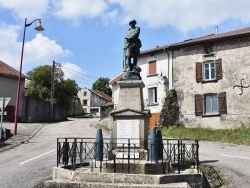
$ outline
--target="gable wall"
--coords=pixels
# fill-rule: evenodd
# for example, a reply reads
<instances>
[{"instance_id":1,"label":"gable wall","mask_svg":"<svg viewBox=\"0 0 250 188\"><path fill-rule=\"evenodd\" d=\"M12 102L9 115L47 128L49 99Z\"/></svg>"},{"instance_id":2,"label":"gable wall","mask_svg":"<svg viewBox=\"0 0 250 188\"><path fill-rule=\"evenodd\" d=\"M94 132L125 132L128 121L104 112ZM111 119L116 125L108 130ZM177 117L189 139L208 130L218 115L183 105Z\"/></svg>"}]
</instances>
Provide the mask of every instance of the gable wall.
<instances>
[{"instance_id":1,"label":"gable wall","mask_svg":"<svg viewBox=\"0 0 250 188\"><path fill-rule=\"evenodd\" d=\"M1 75L0 76L0 97L2 97L11 98L10 103L9 101L8 106L12 106L15 107L16 99L17 90L18 78L14 78ZM25 80L23 79L22 79L20 87L20 92L19 105L19 109L18 113L20 117L21 116L23 107L24 95L25 95L24 84Z\"/></svg>"},{"instance_id":2,"label":"gable wall","mask_svg":"<svg viewBox=\"0 0 250 188\"><path fill-rule=\"evenodd\" d=\"M203 56L204 55L203 46L188 47L177 50L174 51L173 66L173 83L177 94L181 112L181 121L183 121L186 126L196 126L200 125L215 128L225 128L238 127L244 124L250 127L250 87L243 89L243 94L239 95L241 92L239 88L233 89L234 85L239 85L242 78L244 78L243 85L247 85L250 84L250 38L243 38L239 39L234 39L218 42L213 44L213 50L216 54L216 59L222 58L222 63L223 79L212 83L197 83L196 80L195 63L204 61ZM227 103L227 114L223 114L217 117L207 117L195 116L194 94L217 93L226 91Z\"/></svg>"}]
</instances>

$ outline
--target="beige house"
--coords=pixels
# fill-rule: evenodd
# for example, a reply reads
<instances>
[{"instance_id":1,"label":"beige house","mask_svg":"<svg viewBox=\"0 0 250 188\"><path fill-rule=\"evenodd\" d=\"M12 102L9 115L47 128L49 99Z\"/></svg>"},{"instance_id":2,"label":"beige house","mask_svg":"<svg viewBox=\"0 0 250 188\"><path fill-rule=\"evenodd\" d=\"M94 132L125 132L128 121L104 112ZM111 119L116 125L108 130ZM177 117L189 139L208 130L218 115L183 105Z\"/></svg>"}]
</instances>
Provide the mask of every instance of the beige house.
<instances>
[{"instance_id":1,"label":"beige house","mask_svg":"<svg viewBox=\"0 0 250 188\"><path fill-rule=\"evenodd\" d=\"M138 65L142 68L141 76L145 86L143 90L144 102L146 108L151 110L152 116L150 120L150 126L154 126L159 120L159 116L163 107L163 100L167 90L174 90L177 94L177 99L180 111L179 120L184 123L186 127L201 126L215 128L225 128L238 127L242 125L250 126L250 32L250 28L246 28L224 33L214 34L192 39L177 43L165 45L144 51L142 51L138 59ZM113 91L113 96L114 106L117 105L119 89L116 83L122 75L110 81Z\"/></svg>"},{"instance_id":2,"label":"beige house","mask_svg":"<svg viewBox=\"0 0 250 188\"><path fill-rule=\"evenodd\" d=\"M83 111L83 113L88 113L94 116L99 117L101 116L101 107L105 105L107 103L112 101L112 98L103 92L98 90L93 90L85 88L81 88L78 92L77 96L80 99Z\"/></svg>"},{"instance_id":3,"label":"beige house","mask_svg":"<svg viewBox=\"0 0 250 188\"><path fill-rule=\"evenodd\" d=\"M225 128L238 127L242 125L250 126L250 40L250 28L241 29L229 32L209 35L175 44L169 46L173 52L173 82L174 88L177 93L181 113L180 120L187 126L202 126L214 128Z\"/></svg>"},{"instance_id":4,"label":"beige house","mask_svg":"<svg viewBox=\"0 0 250 188\"><path fill-rule=\"evenodd\" d=\"M11 98L10 102L9 102L7 107L6 107L5 111L7 111L7 120L12 121L14 121L15 113L16 98L17 90L18 83L19 71L16 70L2 61L0 59L0 97ZM26 76L22 74L20 89L19 109L18 113L19 119L20 119L23 110L25 89L24 88L25 80Z\"/></svg>"}]
</instances>

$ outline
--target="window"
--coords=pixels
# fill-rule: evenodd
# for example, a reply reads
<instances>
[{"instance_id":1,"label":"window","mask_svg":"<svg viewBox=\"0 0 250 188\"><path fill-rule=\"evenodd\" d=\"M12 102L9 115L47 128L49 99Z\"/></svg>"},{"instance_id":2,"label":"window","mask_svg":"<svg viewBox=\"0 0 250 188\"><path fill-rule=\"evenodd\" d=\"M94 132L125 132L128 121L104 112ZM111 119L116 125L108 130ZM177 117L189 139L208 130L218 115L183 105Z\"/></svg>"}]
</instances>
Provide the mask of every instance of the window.
<instances>
[{"instance_id":1,"label":"window","mask_svg":"<svg viewBox=\"0 0 250 188\"><path fill-rule=\"evenodd\" d=\"M87 100L83 100L82 103L82 105L86 106L87 104Z\"/></svg>"},{"instance_id":2,"label":"window","mask_svg":"<svg viewBox=\"0 0 250 188\"><path fill-rule=\"evenodd\" d=\"M199 94L195 95L195 115L197 116L216 115L227 114L227 107L226 96L226 92L221 92L223 93L215 94L207 94L201 95Z\"/></svg>"},{"instance_id":3,"label":"window","mask_svg":"<svg viewBox=\"0 0 250 188\"><path fill-rule=\"evenodd\" d=\"M150 105L158 103L157 102L157 87L150 87L152 88L148 88L148 101L149 99L148 104Z\"/></svg>"},{"instance_id":4,"label":"window","mask_svg":"<svg viewBox=\"0 0 250 188\"><path fill-rule=\"evenodd\" d=\"M207 95L203 96L205 97L204 105L205 103L205 114L218 114L218 98L217 94L209 94L211 95Z\"/></svg>"},{"instance_id":5,"label":"window","mask_svg":"<svg viewBox=\"0 0 250 188\"><path fill-rule=\"evenodd\" d=\"M198 62L196 64L196 79L197 83L201 82L212 81L222 79L222 60L220 59L216 59L218 60L213 60L202 62L204 63Z\"/></svg>"},{"instance_id":6,"label":"window","mask_svg":"<svg viewBox=\"0 0 250 188\"><path fill-rule=\"evenodd\" d=\"M86 91L82 94L85 96L87 96L87 92Z\"/></svg>"},{"instance_id":7,"label":"window","mask_svg":"<svg viewBox=\"0 0 250 188\"><path fill-rule=\"evenodd\" d=\"M205 80L211 80L215 79L215 65L214 61L207 61L209 62L205 62L204 65L204 76Z\"/></svg>"},{"instance_id":8,"label":"window","mask_svg":"<svg viewBox=\"0 0 250 188\"><path fill-rule=\"evenodd\" d=\"M156 60L152 61L151 60L148 64L148 75L156 75L157 74L156 69Z\"/></svg>"}]
</instances>

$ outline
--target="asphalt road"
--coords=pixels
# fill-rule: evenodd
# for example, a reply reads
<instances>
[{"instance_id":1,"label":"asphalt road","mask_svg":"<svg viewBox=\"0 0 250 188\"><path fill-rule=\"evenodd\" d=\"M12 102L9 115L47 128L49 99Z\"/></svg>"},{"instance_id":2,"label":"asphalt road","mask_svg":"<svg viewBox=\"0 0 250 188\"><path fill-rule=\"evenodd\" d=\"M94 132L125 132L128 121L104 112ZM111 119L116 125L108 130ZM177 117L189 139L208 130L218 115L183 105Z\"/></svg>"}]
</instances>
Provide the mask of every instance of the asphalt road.
<instances>
[{"instance_id":1,"label":"asphalt road","mask_svg":"<svg viewBox=\"0 0 250 188\"><path fill-rule=\"evenodd\" d=\"M45 125L29 142L7 151L0 153L0 188L27 188L32 187L49 178L52 176L52 169L56 164L56 139L60 137L79 137L96 138L96 129L89 124L96 123L99 119L81 119L83 120L78 120L49 124ZM250 188L250 146L240 146L229 144L224 144L209 142L200 142L200 162L203 164L215 166L223 173L229 182L228 188ZM105 138L110 136L104 133L103 132Z\"/></svg>"},{"instance_id":2,"label":"asphalt road","mask_svg":"<svg viewBox=\"0 0 250 188\"><path fill-rule=\"evenodd\" d=\"M212 165L217 170L221 171L222 175L224 175L229 183L228 188L249 188L250 186L250 146L242 146L230 144L226 144L209 142L200 142L200 162L203 164L208 165Z\"/></svg>"},{"instance_id":3,"label":"asphalt road","mask_svg":"<svg viewBox=\"0 0 250 188\"><path fill-rule=\"evenodd\" d=\"M67 121L58 123L48 124L43 127L28 143L24 144L5 152L0 153L0 188L28 188L38 184L42 181L52 176L52 169L56 164L56 139L59 137L83 137L96 138L96 130L94 127L90 127L90 123L91 124L98 121L100 119L82 119L84 120L71 121Z\"/></svg>"}]
</instances>

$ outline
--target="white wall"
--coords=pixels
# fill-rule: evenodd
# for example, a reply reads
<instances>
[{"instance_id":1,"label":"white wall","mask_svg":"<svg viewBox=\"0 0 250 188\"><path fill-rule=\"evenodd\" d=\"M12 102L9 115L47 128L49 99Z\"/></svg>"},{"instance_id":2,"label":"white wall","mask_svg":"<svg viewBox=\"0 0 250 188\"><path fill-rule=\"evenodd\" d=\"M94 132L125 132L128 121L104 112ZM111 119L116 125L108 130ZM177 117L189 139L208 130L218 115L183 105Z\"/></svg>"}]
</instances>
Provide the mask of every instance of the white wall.
<instances>
[{"instance_id":1,"label":"white wall","mask_svg":"<svg viewBox=\"0 0 250 188\"><path fill-rule=\"evenodd\" d=\"M140 74L145 85L144 89L143 87L143 92L145 108L150 109L152 114L153 113L160 113L162 109L162 102L165 96L166 89L167 90L172 89L172 57L171 52L169 52L161 51L156 53L152 56L149 54L141 55L138 59L138 65L142 70ZM157 99L158 105L148 105L148 88L156 85L157 89ZM153 76L148 76L148 62L155 60L156 60L156 65L157 75Z\"/></svg>"}]
</instances>

